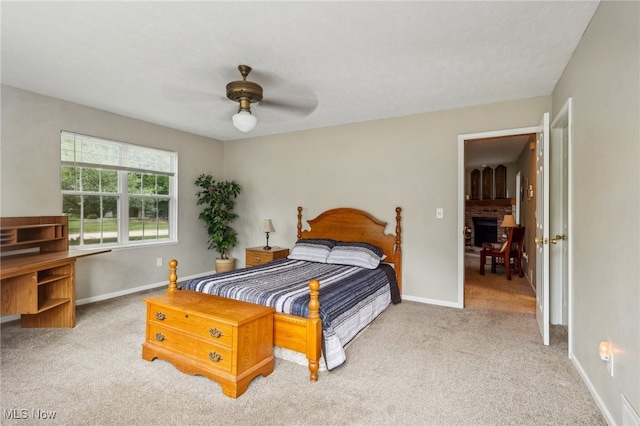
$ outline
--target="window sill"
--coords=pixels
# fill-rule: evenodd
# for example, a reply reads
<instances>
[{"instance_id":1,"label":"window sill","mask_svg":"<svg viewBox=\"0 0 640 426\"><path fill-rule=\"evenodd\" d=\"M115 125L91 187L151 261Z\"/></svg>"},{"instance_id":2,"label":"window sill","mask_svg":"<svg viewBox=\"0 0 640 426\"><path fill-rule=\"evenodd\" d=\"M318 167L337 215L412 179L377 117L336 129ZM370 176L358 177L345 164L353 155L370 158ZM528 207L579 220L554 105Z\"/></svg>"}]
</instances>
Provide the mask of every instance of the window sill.
<instances>
[{"instance_id":1,"label":"window sill","mask_svg":"<svg viewBox=\"0 0 640 426\"><path fill-rule=\"evenodd\" d=\"M132 249L148 248L180 244L178 240L170 240L172 241L155 242L134 244L122 245L99 245L93 246L73 247L69 247L69 251L90 251L98 249L109 249L113 251L127 250Z\"/></svg>"}]
</instances>

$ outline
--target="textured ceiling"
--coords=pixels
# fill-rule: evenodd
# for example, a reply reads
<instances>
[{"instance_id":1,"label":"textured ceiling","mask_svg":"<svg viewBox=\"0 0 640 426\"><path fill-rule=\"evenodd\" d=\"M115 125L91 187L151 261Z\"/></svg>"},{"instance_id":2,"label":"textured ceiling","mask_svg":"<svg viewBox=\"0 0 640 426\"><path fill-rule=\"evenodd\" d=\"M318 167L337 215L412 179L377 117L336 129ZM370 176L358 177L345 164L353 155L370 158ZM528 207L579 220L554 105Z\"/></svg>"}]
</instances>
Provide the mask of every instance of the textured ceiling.
<instances>
[{"instance_id":1,"label":"textured ceiling","mask_svg":"<svg viewBox=\"0 0 640 426\"><path fill-rule=\"evenodd\" d=\"M493 1L285 2L55 2L2 2L2 83L27 90L221 140L267 135L550 94L596 9L598 2L574 1L509 2ZM254 68L248 79L263 85L265 102L251 107L259 122L255 130L245 135L234 128L230 120L238 105L225 98L225 83L239 79L238 64L247 64Z\"/></svg>"}]
</instances>

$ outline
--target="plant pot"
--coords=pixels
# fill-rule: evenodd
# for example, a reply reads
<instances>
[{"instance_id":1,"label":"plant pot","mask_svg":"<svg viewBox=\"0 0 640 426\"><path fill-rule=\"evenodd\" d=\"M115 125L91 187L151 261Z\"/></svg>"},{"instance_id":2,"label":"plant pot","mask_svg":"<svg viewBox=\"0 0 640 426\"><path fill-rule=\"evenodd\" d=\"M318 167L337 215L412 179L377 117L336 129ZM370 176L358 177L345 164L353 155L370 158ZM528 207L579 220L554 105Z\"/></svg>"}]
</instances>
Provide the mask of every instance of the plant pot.
<instances>
[{"instance_id":1,"label":"plant pot","mask_svg":"<svg viewBox=\"0 0 640 426\"><path fill-rule=\"evenodd\" d=\"M231 258L227 259L221 259L217 258L216 260L215 258L215 267L216 273L220 273L234 270L235 264L235 259Z\"/></svg>"}]
</instances>

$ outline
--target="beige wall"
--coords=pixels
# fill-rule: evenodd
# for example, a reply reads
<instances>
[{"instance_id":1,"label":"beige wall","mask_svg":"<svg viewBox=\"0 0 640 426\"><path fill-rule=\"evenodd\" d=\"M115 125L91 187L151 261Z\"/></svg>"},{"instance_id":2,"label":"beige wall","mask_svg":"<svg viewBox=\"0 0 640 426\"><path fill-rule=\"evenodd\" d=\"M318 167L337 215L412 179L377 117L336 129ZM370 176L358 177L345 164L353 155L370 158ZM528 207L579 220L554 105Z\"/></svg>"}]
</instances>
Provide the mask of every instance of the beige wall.
<instances>
[{"instance_id":1,"label":"beige wall","mask_svg":"<svg viewBox=\"0 0 640 426\"><path fill-rule=\"evenodd\" d=\"M573 104L573 142L570 156L572 196L569 201L573 210L568 240L572 251L572 309L570 334L572 343L571 356L594 393L610 422L622 424L621 395L625 395L636 411L640 413L640 244L640 173L639 83L640 77L640 4L636 2L605 2L601 3L553 93L553 109L556 114L570 96ZM609 376L605 364L598 357L598 345L601 340L612 342L614 347L614 377Z\"/></svg>"},{"instance_id":2,"label":"beige wall","mask_svg":"<svg viewBox=\"0 0 640 426\"><path fill-rule=\"evenodd\" d=\"M236 257L243 257L242 247L264 244L264 236L259 229L262 218L271 218L277 231L269 236L271 245L292 246L296 235L296 206L304 206L305 219L310 219L326 209L345 206L363 209L387 222L387 232L394 232L395 206L403 207L403 292L406 298L450 305L458 303L458 238L462 238L462 229L457 230L458 180L465 177L458 175L458 134L537 126L544 112L550 110L550 97L537 98L436 112L280 135L225 142L225 175L240 182L244 191L238 202L240 218L238 226L242 246L233 251ZM435 209L444 208L444 219L435 219Z\"/></svg>"},{"instance_id":3,"label":"beige wall","mask_svg":"<svg viewBox=\"0 0 640 426\"><path fill-rule=\"evenodd\" d=\"M212 270L215 253L207 250L206 237L203 226L197 219L194 179L201 172L210 172L219 177L223 177L223 146L222 142L182 132L52 98L42 96L7 86L2 86L1 172L0 177L1 199L0 216L57 215L62 211L60 183L60 130L66 130L131 143L177 151L179 176L179 244L130 249L115 250L111 253L78 260L76 273L77 299L95 298L114 293L123 292L143 286L166 281L168 274L167 262L174 257L179 259L182 276ZM162 257L165 267L156 267L157 257Z\"/></svg>"},{"instance_id":4,"label":"beige wall","mask_svg":"<svg viewBox=\"0 0 640 426\"><path fill-rule=\"evenodd\" d=\"M518 168L521 172L522 185L524 186L526 178L533 189L533 197L527 200L526 191L524 198L521 202L520 221L520 225L525 227L524 252L523 269L527 278L535 288L536 284L536 246L534 241L536 233L536 199L537 195L536 180L536 149L531 149L527 146L523 151L518 160Z\"/></svg>"},{"instance_id":5,"label":"beige wall","mask_svg":"<svg viewBox=\"0 0 640 426\"><path fill-rule=\"evenodd\" d=\"M189 134L10 87L2 86L2 171L0 178L2 201L0 213L4 216L59 214L61 210L59 179L59 131L66 130L149 146L177 150L179 159L179 245L115 250L111 253L78 261L77 296L79 300L126 291L166 280L166 267L156 268L156 257L179 259L179 276L188 276L212 270L209 262L216 254L205 250L207 239L197 218L193 181L200 172L210 171L218 177L236 179L243 187L238 203L239 220L234 224L240 235L239 245L231 252L243 266L245 247L264 244L264 235L259 229L262 218L273 218L276 229L269 240L274 245L290 246L295 240L296 206L303 205L306 220L328 208L350 206L363 209L390 223L388 232L394 232L395 206L403 207L404 292L407 297L424 301L452 305L458 303L457 248L457 181L457 138L458 134L535 125L542 113L550 108L550 98L545 97L466 108L225 143ZM444 207L445 219L435 219L435 210Z\"/></svg>"}]
</instances>

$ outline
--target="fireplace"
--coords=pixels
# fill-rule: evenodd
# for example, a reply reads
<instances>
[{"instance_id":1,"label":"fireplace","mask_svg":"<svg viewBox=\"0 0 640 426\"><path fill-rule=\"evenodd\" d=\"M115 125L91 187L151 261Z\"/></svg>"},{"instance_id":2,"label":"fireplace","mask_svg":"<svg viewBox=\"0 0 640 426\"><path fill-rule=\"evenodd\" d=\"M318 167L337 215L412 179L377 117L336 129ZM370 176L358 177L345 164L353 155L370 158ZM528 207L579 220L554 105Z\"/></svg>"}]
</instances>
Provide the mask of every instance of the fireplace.
<instances>
[{"instance_id":1,"label":"fireplace","mask_svg":"<svg viewBox=\"0 0 640 426\"><path fill-rule=\"evenodd\" d=\"M483 243L488 242L497 242L497 233L498 229L497 222L497 218L493 217L473 217L474 235L474 246L480 247Z\"/></svg>"}]
</instances>

